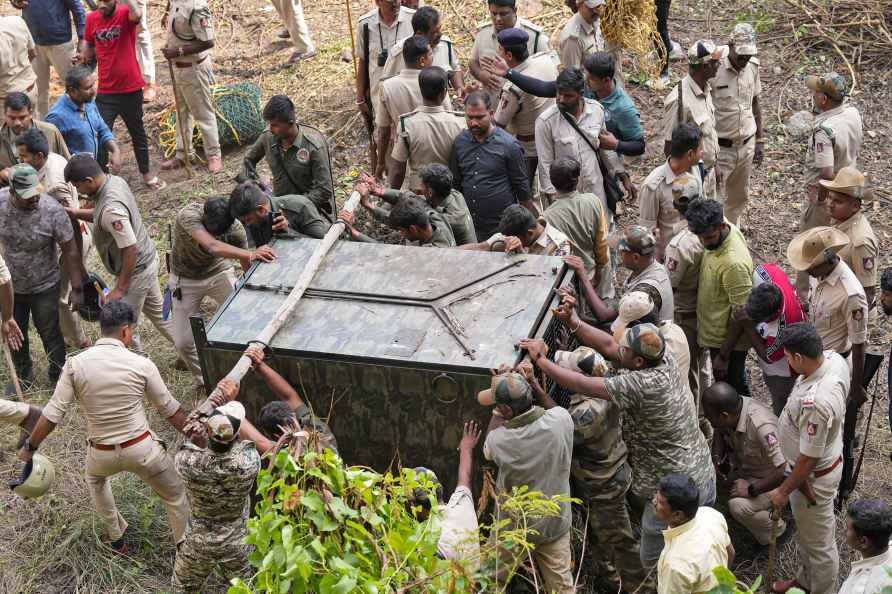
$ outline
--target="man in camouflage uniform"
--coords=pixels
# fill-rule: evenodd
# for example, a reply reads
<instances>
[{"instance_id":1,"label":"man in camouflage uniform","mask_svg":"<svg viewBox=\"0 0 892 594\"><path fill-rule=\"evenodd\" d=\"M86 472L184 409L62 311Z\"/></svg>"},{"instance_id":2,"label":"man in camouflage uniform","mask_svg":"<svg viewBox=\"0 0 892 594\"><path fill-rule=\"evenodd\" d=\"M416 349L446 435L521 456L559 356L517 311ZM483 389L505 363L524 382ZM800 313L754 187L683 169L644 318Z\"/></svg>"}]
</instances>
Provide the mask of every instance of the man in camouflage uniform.
<instances>
[{"instance_id":1,"label":"man in camouflage uniform","mask_svg":"<svg viewBox=\"0 0 892 594\"><path fill-rule=\"evenodd\" d=\"M584 323L578 323L575 333L581 342L590 345L607 358L620 361L619 366L629 372L609 377L586 377L564 368L547 358L548 347L541 339L523 339L518 346L527 350L534 365L561 386L572 386L580 393L612 402L626 418L623 429L628 448L629 463L635 475L631 488L632 494L642 507L640 556L643 565L648 568L655 566L663 548L663 531L668 525L656 518L651 498L660 479L667 474L680 472L692 477L700 489L700 505L711 505L715 498L715 473L710 457L709 447L698 425L695 406L689 390L685 387L674 359L666 351L666 342L657 326L647 323L627 328L618 345L613 337ZM559 307L559 316L569 317L573 306L571 301L565 299Z\"/></svg>"},{"instance_id":2,"label":"man in camouflage uniform","mask_svg":"<svg viewBox=\"0 0 892 594\"><path fill-rule=\"evenodd\" d=\"M273 196L303 195L322 212L334 214L334 197L327 140L315 129L296 122L294 106L290 99L283 95L274 95L267 103L263 111L263 117L270 129L262 133L245 155L242 174L246 179L258 179L256 168L261 159L265 158L272 174Z\"/></svg>"},{"instance_id":3,"label":"man in camouflage uniform","mask_svg":"<svg viewBox=\"0 0 892 594\"><path fill-rule=\"evenodd\" d=\"M238 439L241 426L246 422L244 407L240 402L233 401L215 409L206 422L208 449L202 449L187 440L177 453L174 462L177 471L184 481L191 512L183 539L178 545L174 569L173 583L177 593L189 594L202 592L207 577L218 564L227 580L234 577L249 578L251 570L248 558L251 547L242 543L248 533L246 524L250 509L250 497L260 466L260 456L253 442Z\"/></svg>"},{"instance_id":4,"label":"man in camouflage uniform","mask_svg":"<svg viewBox=\"0 0 892 594\"><path fill-rule=\"evenodd\" d=\"M830 72L820 76L808 76L805 84L811 91L816 114L809 143L806 164L806 192L807 202L800 216L800 232L818 226L825 226L830 224L828 211L826 207L826 191L819 185L819 180L832 180L843 167L856 167L863 137L862 118L856 107L844 102L848 95L846 79L835 72ZM796 279L796 287L801 299L805 300L808 293L809 282L807 273L799 273Z\"/></svg>"},{"instance_id":5,"label":"man in camouflage uniform","mask_svg":"<svg viewBox=\"0 0 892 594\"><path fill-rule=\"evenodd\" d=\"M513 134L521 144L526 156L527 170L530 174L530 185L534 184L534 176L538 163L536 148L535 127L537 117L554 104L554 99L536 96L522 91L512 82L506 81L502 88L499 103L494 115L495 123ZM558 71L550 52L546 52L530 55L527 50L529 35L522 28L509 28L499 32L497 36L499 47L498 53L514 71L546 81L556 80Z\"/></svg>"},{"instance_id":6,"label":"man in camouflage uniform","mask_svg":"<svg viewBox=\"0 0 892 594\"><path fill-rule=\"evenodd\" d=\"M617 406L607 401L577 393L572 395L568 409L574 423L574 447L571 465L571 487L573 495L582 499L588 510L589 525L594 533L591 543L595 558L596 574L612 580L615 590L621 581L624 591L634 591L644 584L647 574L640 561L638 544L633 532L626 502L626 494L632 482L631 469L627 461L627 449L622 437L620 411ZM602 378L609 368L603 356L591 348L583 346L573 351L556 351L555 362L560 366L576 373ZM519 368L530 384L538 402L546 410L557 405L542 388L532 372L532 366L526 363Z\"/></svg>"}]
</instances>

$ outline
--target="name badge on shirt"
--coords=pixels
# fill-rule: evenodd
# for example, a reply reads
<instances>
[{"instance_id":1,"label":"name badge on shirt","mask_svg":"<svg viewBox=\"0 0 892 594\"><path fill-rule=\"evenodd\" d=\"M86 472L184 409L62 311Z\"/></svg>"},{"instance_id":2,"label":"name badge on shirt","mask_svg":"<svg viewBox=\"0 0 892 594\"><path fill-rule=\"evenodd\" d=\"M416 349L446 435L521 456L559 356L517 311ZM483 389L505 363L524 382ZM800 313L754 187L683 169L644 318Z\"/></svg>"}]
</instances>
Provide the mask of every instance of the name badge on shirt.
<instances>
[{"instance_id":1,"label":"name badge on shirt","mask_svg":"<svg viewBox=\"0 0 892 594\"><path fill-rule=\"evenodd\" d=\"M297 158L299 162L305 163L309 161L310 155L309 151L305 148L300 148L297 153Z\"/></svg>"}]
</instances>

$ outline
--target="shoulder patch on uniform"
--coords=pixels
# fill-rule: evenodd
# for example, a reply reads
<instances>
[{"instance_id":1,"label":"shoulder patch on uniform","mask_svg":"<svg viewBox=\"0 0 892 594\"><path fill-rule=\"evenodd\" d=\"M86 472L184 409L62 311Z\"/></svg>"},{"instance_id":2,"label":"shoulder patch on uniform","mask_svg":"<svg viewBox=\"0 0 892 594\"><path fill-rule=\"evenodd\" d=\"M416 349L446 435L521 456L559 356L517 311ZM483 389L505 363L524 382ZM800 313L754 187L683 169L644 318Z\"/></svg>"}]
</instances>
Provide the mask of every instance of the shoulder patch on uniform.
<instances>
[{"instance_id":1,"label":"shoulder patch on uniform","mask_svg":"<svg viewBox=\"0 0 892 594\"><path fill-rule=\"evenodd\" d=\"M862 258L862 265L865 270L873 270L875 263L873 256L866 256Z\"/></svg>"},{"instance_id":2,"label":"shoulder patch on uniform","mask_svg":"<svg viewBox=\"0 0 892 594\"><path fill-rule=\"evenodd\" d=\"M666 266L669 271L672 272L676 270L678 262L673 258L667 258L666 262Z\"/></svg>"},{"instance_id":3,"label":"shoulder patch on uniform","mask_svg":"<svg viewBox=\"0 0 892 594\"><path fill-rule=\"evenodd\" d=\"M853 320L857 321L861 321L863 318L863 313L862 309L858 308L860 309L854 310L852 312L852 316Z\"/></svg>"},{"instance_id":4,"label":"shoulder patch on uniform","mask_svg":"<svg viewBox=\"0 0 892 594\"><path fill-rule=\"evenodd\" d=\"M818 424L815 422L809 421L807 425L807 434L810 436L815 436L817 433L818 428Z\"/></svg>"},{"instance_id":5,"label":"shoulder patch on uniform","mask_svg":"<svg viewBox=\"0 0 892 594\"><path fill-rule=\"evenodd\" d=\"M778 439L775 432L770 432L765 435L766 444L770 447L777 445Z\"/></svg>"},{"instance_id":6,"label":"shoulder patch on uniform","mask_svg":"<svg viewBox=\"0 0 892 594\"><path fill-rule=\"evenodd\" d=\"M115 231L120 232L123 230L123 222L120 220L116 220L112 222L112 226Z\"/></svg>"},{"instance_id":7,"label":"shoulder patch on uniform","mask_svg":"<svg viewBox=\"0 0 892 594\"><path fill-rule=\"evenodd\" d=\"M813 407L814 405L814 399L811 395L807 397L803 398L801 402L802 407Z\"/></svg>"},{"instance_id":8,"label":"shoulder patch on uniform","mask_svg":"<svg viewBox=\"0 0 892 594\"><path fill-rule=\"evenodd\" d=\"M305 148L300 148L297 153L297 157L298 161L303 162L308 162L310 158L310 152Z\"/></svg>"}]
</instances>

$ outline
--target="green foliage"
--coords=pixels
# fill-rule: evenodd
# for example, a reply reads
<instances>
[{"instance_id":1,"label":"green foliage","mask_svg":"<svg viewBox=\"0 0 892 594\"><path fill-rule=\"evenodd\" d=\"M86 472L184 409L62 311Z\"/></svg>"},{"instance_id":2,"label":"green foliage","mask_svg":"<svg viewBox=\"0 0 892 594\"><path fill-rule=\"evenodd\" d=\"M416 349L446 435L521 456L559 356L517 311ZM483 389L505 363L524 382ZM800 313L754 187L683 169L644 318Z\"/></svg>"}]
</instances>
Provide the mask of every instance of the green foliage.
<instances>
[{"instance_id":1,"label":"green foliage","mask_svg":"<svg viewBox=\"0 0 892 594\"><path fill-rule=\"evenodd\" d=\"M777 19L776 15L770 12L756 8L751 8L738 12L735 16L732 26L742 22L748 23L752 25L758 34L764 34L774 29Z\"/></svg>"},{"instance_id":2,"label":"green foliage","mask_svg":"<svg viewBox=\"0 0 892 594\"><path fill-rule=\"evenodd\" d=\"M259 501L249 524L247 542L256 547L250 559L256 573L248 583L234 579L228 594L289 593L347 594L353 592L379 593L394 592L500 592L505 587L492 582L490 568L499 562L504 570L507 558L510 576L533 546L527 541L529 519L559 514L561 498L547 499L540 494L519 489L500 503L515 521L504 520L488 528L498 536L480 547L480 557L451 561L438 558L439 519L435 513L427 520L418 501L426 497L436 506L435 486L427 477L405 468L399 476L378 473L363 467L346 467L340 457L326 449L303 454L282 449L276 454L269 467L261 471L257 480Z\"/></svg>"},{"instance_id":3,"label":"green foliage","mask_svg":"<svg viewBox=\"0 0 892 594\"><path fill-rule=\"evenodd\" d=\"M718 581L718 585L711 589L707 594L759 594L759 590L762 580L761 576L757 577L753 584L749 586L738 581L734 574L728 569L724 567L717 567L712 570ZM793 588L787 591L790 594L804 594L803 591L797 588Z\"/></svg>"}]
</instances>

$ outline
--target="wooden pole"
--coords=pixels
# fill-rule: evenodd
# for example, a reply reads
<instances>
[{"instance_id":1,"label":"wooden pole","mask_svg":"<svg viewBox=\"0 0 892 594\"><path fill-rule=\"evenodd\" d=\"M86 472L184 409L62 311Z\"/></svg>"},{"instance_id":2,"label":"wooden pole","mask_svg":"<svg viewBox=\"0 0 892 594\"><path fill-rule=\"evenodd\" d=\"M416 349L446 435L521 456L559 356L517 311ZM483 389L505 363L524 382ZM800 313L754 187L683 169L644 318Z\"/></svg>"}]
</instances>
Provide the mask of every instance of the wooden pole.
<instances>
[{"instance_id":1,"label":"wooden pole","mask_svg":"<svg viewBox=\"0 0 892 594\"><path fill-rule=\"evenodd\" d=\"M185 126L185 120L182 116L183 113L178 96L173 60L169 59L167 60L174 97L174 103L176 111L176 124L183 142L184 158L184 163L188 178L193 177L193 173L190 160L190 153L192 146L192 137L191 132L187 137Z\"/></svg>"},{"instance_id":2,"label":"wooden pole","mask_svg":"<svg viewBox=\"0 0 892 594\"><path fill-rule=\"evenodd\" d=\"M345 224L342 220L338 219L327 232L304 267L291 292L270 321L257 336L256 340L269 345L276 334L291 315L305 291L311 283L323 260L345 229ZM184 431L188 435L190 431L198 428L196 424L201 423L202 417L210 415L214 408L212 403L207 398L195 408L190 415ZM237 383L243 379L251 367L251 360L243 354L225 378ZM359 203L360 199L360 193L354 191L341 209L352 213ZM220 393L215 386L211 396Z\"/></svg>"},{"instance_id":3,"label":"wooden pole","mask_svg":"<svg viewBox=\"0 0 892 594\"><path fill-rule=\"evenodd\" d=\"M25 402L25 400L18 375L16 371L9 347L5 337L0 332L0 341L2 341L2 346L7 366L15 388L15 391L19 401Z\"/></svg>"},{"instance_id":4,"label":"wooden pole","mask_svg":"<svg viewBox=\"0 0 892 594\"><path fill-rule=\"evenodd\" d=\"M355 45L355 39L352 19L351 0L345 0L346 4L348 21L348 28L350 37L354 70L354 76L358 78L359 74L357 64L356 50Z\"/></svg>"}]
</instances>

